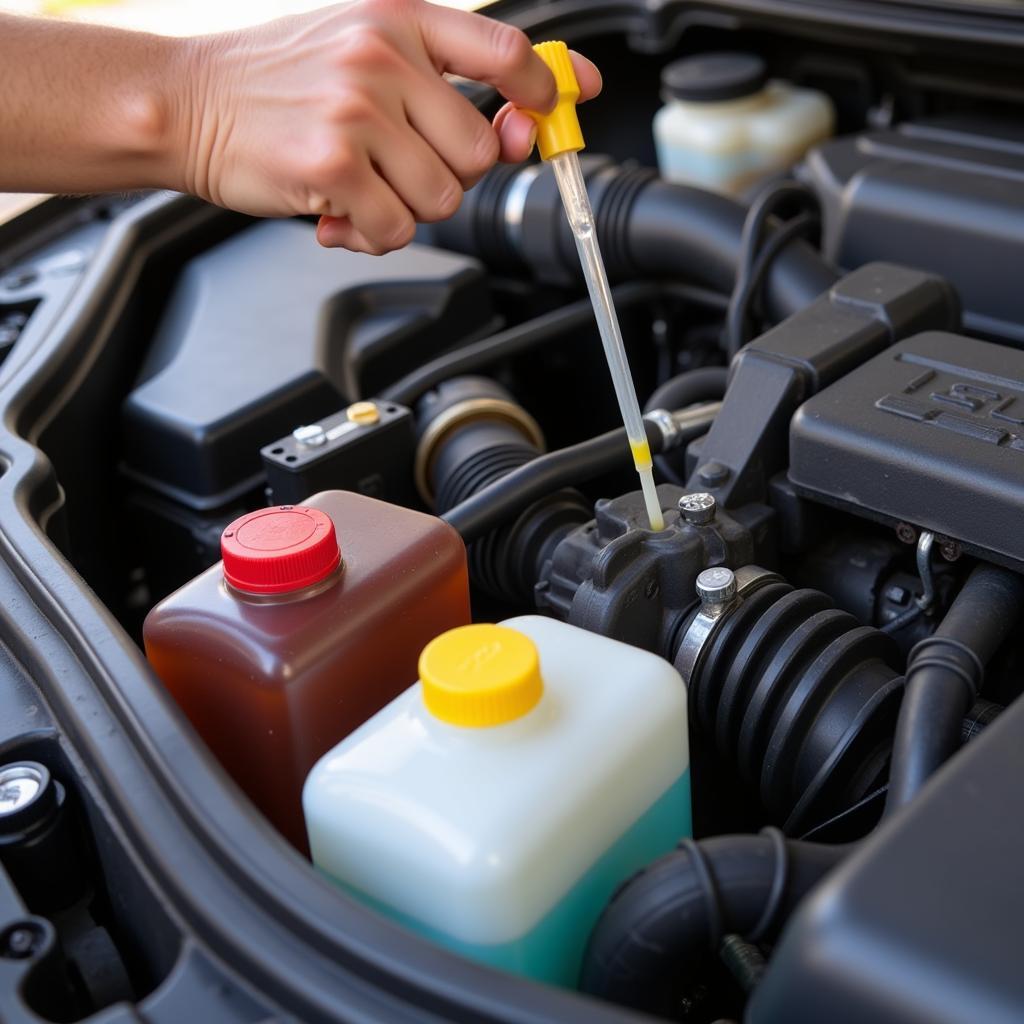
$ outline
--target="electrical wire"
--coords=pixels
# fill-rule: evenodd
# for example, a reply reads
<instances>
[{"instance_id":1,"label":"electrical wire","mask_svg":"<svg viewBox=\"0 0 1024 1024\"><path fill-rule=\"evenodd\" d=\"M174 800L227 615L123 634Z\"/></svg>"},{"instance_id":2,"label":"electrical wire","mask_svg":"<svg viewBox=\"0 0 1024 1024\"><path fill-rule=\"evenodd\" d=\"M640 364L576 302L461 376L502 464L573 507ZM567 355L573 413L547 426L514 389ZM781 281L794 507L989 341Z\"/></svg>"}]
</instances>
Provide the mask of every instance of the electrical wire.
<instances>
[{"instance_id":1,"label":"electrical wire","mask_svg":"<svg viewBox=\"0 0 1024 1024\"><path fill-rule=\"evenodd\" d=\"M734 357L748 341L747 326L753 302L765 280L773 262L784 248L799 237L809 234L820 227L820 219L816 214L804 213L780 226L768 239L758 254L749 272L741 273L731 297L726 317L725 338L729 358Z\"/></svg>"},{"instance_id":2,"label":"electrical wire","mask_svg":"<svg viewBox=\"0 0 1024 1024\"><path fill-rule=\"evenodd\" d=\"M565 332L589 326L594 320L593 305L588 297L576 301L506 329L487 338L442 354L423 364L382 390L378 398L409 406L436 385L452 377L476 371L499 360L523 353L552 340ZM721 306L722 297L705 289L669 282L631 282L612 288L612 295L617 309L625 309L639 304L667 298L704 305Z\"/></svg>"},{"instance_id":3,"label":"electrical wire","mask_svg":"<svg viewBox=\"0 0 1024 1024\"><path fill-rule=\"evenodd\" d=\"M758 261L766 246L765 235L770 219L782 205L796 201L807 212L817 213L818 209L817 198L809 188L796 181L787 179L770 184L756 197L745 218L741 235L739 265L727 315L725 337L728 350L732 356L747 342L746 328L751 304L766 277L772 262L782 250L784 243L777 242L772 254L760 269L758 282L752 286ZM795 238L799 231L786 239Z\"/></svg>"}]
</instances>

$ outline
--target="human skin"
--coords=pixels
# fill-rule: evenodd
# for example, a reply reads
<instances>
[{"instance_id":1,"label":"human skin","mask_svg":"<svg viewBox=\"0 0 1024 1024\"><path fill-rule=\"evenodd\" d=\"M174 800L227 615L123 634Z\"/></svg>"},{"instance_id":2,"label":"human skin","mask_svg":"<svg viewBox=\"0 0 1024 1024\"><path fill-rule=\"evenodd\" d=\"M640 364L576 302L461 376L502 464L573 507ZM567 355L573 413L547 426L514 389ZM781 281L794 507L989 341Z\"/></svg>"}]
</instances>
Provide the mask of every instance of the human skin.
<instances>
[{"instance_id":1,"label":"human skin","mask_svg":"<svg viewBox=\"0 0 1024 1024\"><path fill-rule=\"evenodd\" d=\"M0 191L85 193L160 187L190 193L218 205L259 216L320 215L317 236L321 243L380 255L410 242L417 223L443 220L458 210L463 194L497 161L521 162L533 147L534 123L520 108L549 111L555 102L554 80L522 31L492 19L415 0L357 0L238 31L183 39L0 14ZM491 123L443 77L445 72L490 84L508 101ZM602 82L595 66L576 53L572 57L584 100L598 94Z\"/></svg>"}]
</instances>

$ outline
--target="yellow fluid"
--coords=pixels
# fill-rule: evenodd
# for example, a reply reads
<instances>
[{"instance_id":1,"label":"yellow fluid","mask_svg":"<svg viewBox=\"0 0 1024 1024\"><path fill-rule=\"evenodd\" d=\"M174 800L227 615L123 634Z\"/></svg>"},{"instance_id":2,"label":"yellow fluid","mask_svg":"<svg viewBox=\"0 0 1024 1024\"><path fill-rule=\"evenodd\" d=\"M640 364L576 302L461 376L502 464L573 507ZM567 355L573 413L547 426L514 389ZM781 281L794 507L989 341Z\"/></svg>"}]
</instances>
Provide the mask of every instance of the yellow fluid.
<instances>
[{"instance_id":1,"label":"yellow fluid","mask_svg":"<svg viewBox=\"0 0 1024 1024\"><path fill-rule=\"evenodd\" d=\"M647 440L638 441L630 439L630 446L635 467L638 471L652 468L653 463L650 448Z\"/></svg>"}]
</instances>

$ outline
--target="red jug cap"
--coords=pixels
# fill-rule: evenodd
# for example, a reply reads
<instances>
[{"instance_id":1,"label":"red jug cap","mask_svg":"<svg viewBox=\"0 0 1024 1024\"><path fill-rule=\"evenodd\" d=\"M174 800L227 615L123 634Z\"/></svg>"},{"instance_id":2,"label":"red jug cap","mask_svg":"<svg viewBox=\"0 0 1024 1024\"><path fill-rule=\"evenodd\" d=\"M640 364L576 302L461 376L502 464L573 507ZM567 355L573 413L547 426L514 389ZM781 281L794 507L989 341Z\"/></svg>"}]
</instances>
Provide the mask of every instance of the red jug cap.
<instances>
[{"instance_id":1,"label":"red jug cap","mask_svg":"<svg viewBox=\"0 0 1024 1024\"><path fill-rule=\"evenodd\" d=\"M243 516L231 523L223 532L221 542L224 575L227 582L239 590L256 594L281 594L305 588L328 577L340 564L341 554L333 522L327 514L315 508L285 505L256 511Z\"/></svg>"}]
</instances>

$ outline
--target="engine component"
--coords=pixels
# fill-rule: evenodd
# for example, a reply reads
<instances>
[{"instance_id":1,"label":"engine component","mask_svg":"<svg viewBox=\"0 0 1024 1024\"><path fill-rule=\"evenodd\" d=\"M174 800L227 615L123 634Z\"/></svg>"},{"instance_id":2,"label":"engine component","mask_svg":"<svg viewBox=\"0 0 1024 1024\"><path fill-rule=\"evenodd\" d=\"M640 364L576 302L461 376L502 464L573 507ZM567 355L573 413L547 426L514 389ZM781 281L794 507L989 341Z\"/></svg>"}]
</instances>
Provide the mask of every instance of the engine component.
<instances>
[{"instance_id":1,"label":"engine component","mask_svg":"<svg viewBox=\"0 0 1024 1024\"><path fill-rule=\"evenodd\" d=\"M559 543L542 575L537 594L538 606L572 624L672 658L681 628L695 604L694 586L697 576L707 565L722 562L742 564L768 555L767 547L758 547L755 537L765 540L769 509L751 506L731 513L718 509L706 523L693 523L679 507L687 492L673 485L659 485L658 492L662 507L667 509L665 530L655 535L646 530L644 504L638 492L596 503L594 520L578 526Z\"/></svg>"},{"instance_id":2,"label":"engine component","mask_svg":"<svg viewBox=\"0 0 1024 1024\"><path fill-rule=\"evenodd\" d=\"M794 589L777 575L749 564L733 573L725 568L709 569L696 580L702 602L681 636L674 660L689 688L693 717L749 784L756 786L765 809L791 834L804 832L833 813L852 807L885 781L902 687L901 655L894 641L881 631L859 624L850 614L834 608L829 598L820 592Z\"/></svg>"},{"instance_id":3,"label":"engine component","mask_svg":"<svg viewBox=\"0 0 1024 1024\"><path fill-rule=\"evenodd\" d=\"M580 159L595 214L599 241L612 280L687 279L727 294L732 288L741 259L745 207L733 199L660 181L651 171L620 168L603 156ZM455 217L434 228L434 237L443 247L480 256L491 268L526 270L542 281L570 284L579 280L580 273L572 236L562 212L558 189L550 169L534 165L523 168L497 167L469 192ZM777 321L801 309L834 284L837 274L807 242L796 242L785 249L771 267L766 287L767 305Z\"/></svg>"},{"instance_id":4,"label":"engine component","mask_svg":"<svg viewBox=\"0 0 1024 1024\"><path fill-rule=\"evenodd\" d=\"M1024 538L1017 526L1024 503L1021 469L1024 465L1024 353L950 334L930 331L899 343L842 378L804 404L792 421L788 478L800 493L892 523L913 523L958 542L964 550L1011 565L1024 563Z\"/></svg>"},{"instance_id":5,"label":"engine component","mask_svg":"<svg viewBox=\"0 0 1024 1024\"><path fill-rule=\"evenodd\" d=\"M673 1015L672 984L694 970L708 950L716 951L727 933L738 933L755 941L773 941L797 903L847 855L849 848L786 839L774 829L765 835L723 836L681 843L678 851L660 859L621 888L600 919L592 935L581 974L581 989L604 999L651 1012Z\"/></svg>"},{"instance_id":6,"label":"engine component","mask_svg":"<svg viewBox=\"0 0 1024 1024\"><path fill-rule=\"evenodd\" d=\"M790 921L745 1018L754 1024L785 1021L789 1024L855 1024L883 1020L889 1024L960 1024L964 1021L1009 1024L1020 1021L1024 990L1017 945L1007 937L1018 933L1024 912L1019 869L1024 857L1024 818L1011 810L1018 805L1024 762L1024 702L1017 701L943 769L941 776L871 838L844 867L819 885Z\"/></svg>"},{"instance_id":7,"label":"engine component","mask_svg":"<svg viewBox=\"0 0 1024 1024\"><path fill-rule=\"evenodd\" d=\"M544 439L536 422L501 386L485 378L465 377L449 381L423 397L418 408L419 447L417 453L418 480L427 494L436 493L435 508L441 515L507 474L539 456ZM577 491L565 488L532 504L509 524L468 545L470 580L494 598L533 605L533 592L543 565L563 535L591 516L591 504Z\"/></svg>"},{"instance_id":8,"label":"engine component","mask_svg":"<svg viewBox=\"0 0 1024 1024\"><path fill-rule=\"evenodd\" d=\"M81 897L86 888L81 851L73 836L69 820L66 791L43 764L33 761L19 761L0 765L0 862L14 881L23 900L36 913L46 913L65 909Z\"/></svg>"},{"instance_id":9,"label":"engine component","mask_svg":"<svg viewBox=\"0 0 1024 1024\"><path fill-rule=\"evenodd\" d=\"M250 227L192 260L185 268L123 412L124 463L131 478L195 510L219 508L262 484L259 449L299 425L330 414L345 402L369 394L422 360L488 324L492 313L481 267L472 260L415 245L381 258L316 246L311 225L296 221L269 221ZM416 346L404 344L415 329Z\"/></svg>"},{"instance_id":10,"label":"engine component","mask_svg":"<svg viewBox=\"0 0 1024 1024\"><path fill-rule=\"evenodd\" d=\"M843 137L823 144L810 154L805 175L823 201L825 225L824 254L838 265L852 269L870 260L886 259L932 271L955 281L965 304L965 323L970 329L1024 342L1024 315L1020 304L1018 268L1024 263L1024 137L1018 119L987 129L983 120L961 116L901 125L899 129Z\"/></svg>"},{"instance_id":11,"label":"engine component","mask_svg":"<svg viewBox=\"0 0 1024 1024\"><path fill-rule=\"evenodd\" d=\"M785 470L788 462L790 418L802 401L848 373L899 338L927 328L953 328L958 320L958 303L954 291L944 280L919 272L885 264L871 264L845 277L828 293L745 348L733 370L723 408L706 438L691 444L687 459L691 469L689 490L711 491L722 506L731 507L750 501L764 501L770 476Z\"/></svg>"},{"instance_id":12,"label":"engine component","mask_svg":"<svg viewBox=\"0 0 1024 1024\"><path fill-rule=\"evenodd\" d=\"M1014 629L1024 611L1024 580L1018 574L990 565L980 565L973 571L935 633L917 644L909 659L906 675L906 690L896 730L886 809L887 815L911 802L934 771L958 749L962 740L963 718L977 698L986 665Z\"/></svg>"},{"instance_id":13,"label":"engine component","mask_svg":"<svg viewBox=\"0 0 1024 1024\"><path fill-rule=\"evenodd\" d=\"M396 504L410 506L416 502L413 474L415 435L412 413L408 408L391 402L358 402L322 420L298 427L289 435L264 447L261 452L272 504L300 503L312 494L325 490L349 490Z\"/></svg>"},{"instance_id":14,"label":"engine component","mask_svg":"<svg viewBox=\"0 0 1024 1024\"><path fill-rule=\"evenodd\" d=\"M456 528L467 543L495 528L552 491L583 483L611 470L624 466L630 452L629 440L623 427L566 448L535 457L531 461L499 478L446 512L443 518ZM652 409L642 417L651 451L665 452L682 446L708 429L720 407L720 402L705 402L674 413L664 409Z\"/></svg>"},{"instance_id":15,"label":"engine component","mask_svg":"<svg viewBox=\"0 0 1024 1024\"><path fill-rule=\"evenodd\" d=\"M835 117L831 102L825 94L777 80L769 83L766 63L755 54L723 52L684 58L662 68L661 81L666 105L655 114L653 129L660 172L665 180L739 196L770 174L784 172L803 156L807 148L832 134Z\"/></svg>"}]
</instances>

